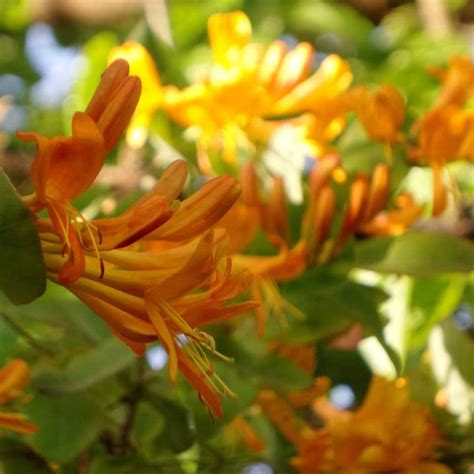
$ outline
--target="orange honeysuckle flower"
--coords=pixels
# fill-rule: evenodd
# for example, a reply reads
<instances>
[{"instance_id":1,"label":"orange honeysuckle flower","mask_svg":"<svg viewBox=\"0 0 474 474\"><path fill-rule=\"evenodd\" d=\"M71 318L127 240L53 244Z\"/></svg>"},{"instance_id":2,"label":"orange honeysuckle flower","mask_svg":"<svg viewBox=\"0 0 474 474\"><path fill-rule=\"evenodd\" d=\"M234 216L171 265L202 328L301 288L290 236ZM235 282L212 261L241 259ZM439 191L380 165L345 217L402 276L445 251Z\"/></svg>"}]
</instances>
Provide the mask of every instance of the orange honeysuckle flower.
<instances>
[{"instance_id":1,"label":"orange honeysuckle flower","mask_svg":"<svg viewBox=\"0 0 474 474\"><path fill-rule=\"evenodd\" d=\"M365 173L358 173L352 182L339 229L333 234L333 223L337 205L335 193L331 186L331 178L340 169L338 155L332 155L312 170L309 181L310 193L305 213L303 217L301 229L302 240L306 242L308 255L306 263L310 266L315 265L319 260L325 261L334 257L345 243L354 235L399 235L415 221L420 215L422 208L416 204L409 193L401 193L395 200L398 209L386 209L390 193L390 169L387 164L381 163L376 166L371 177Z\"/></svg>"},{"instance_id":2,"label":"orange honeysuckle flower","mask_svg":"<svg viewBox=\"0 0 474 474\"><path fill-rule=\"evenodd\" d=\"M367 132L372 139L378 141L385 143L399 143L403 141L403 136L400 131L400 127L404 119L404 102L399 92L393 87L387 84L383 84L377 92L372 92L365 86L359 86L353 89L348 93L350 98L349 101L352 102L352 106Z\"/></svg>"},{"instance_id":3,"label":"orange honeysuckle flower","mask_svg":"<svg viewBox=\"0 0 474 474\"><path fill-rule=\"evenodd\" d=\"M410 151L412 159L431 166L433 171L433 216L439 216L446 207L447 199L446 190L442 174L443 168L448 162L465 159L474 162L474 109L465 110L456 105L449 105L438 107L427 112L415 126L418 137L418 147Z\"/></svg>"},{"instance_id":4,"label":"orange honeysuckle flower","mask_svg":"<svg viewBox=\"0 0 474 474\"><path fill-rule=\"evenodd\" d=\"M274 341L269 344L269 350L278 353L278 354L291 360L303 370L311 375L314 373L316 366L316 348L314 344L308 345L299 345L287 343L279 341Z\"/></svg>"},{"instance_id":5,"label":"orange honeysuckle flower","mask_svg":"<svg viewBox=\"0 0 474 474\"><path fill-rule=\"evenodd\" d=\"M169 354L169 374L172 381L176 380L179 369L199 393L203 401L216 415L220 415L220 396L230 392L214 372L203 348L215 354L214 342L210 336L198 329L204 325L227 319L254 308L255 304L251 302L229 305L231 299L243 293L249 285L249 276L243 272L231 274L231 263L229 259L222 267L220 261L223 254L222 243L215 244L214 235L211 231L181 246L160 251L119 250L101 251L103 270L95 254L87 255L85 272L80 278L65 286L103 319L120 339L139 355L144 354L146 344L158 340ZM48 277L58 283L57 271L62 265L63 257L49 245L45 255Z\"/></svg>"},{"instance_id":6,"label":"orange honeysuckle flower","mask_svg":"<svg viewBox=\"0 0 474 474\"><path fill-rule=\"evenodd\" d=\"M148 135L148 131L154 112L161 106L163 97L163 91L160 80L160 76L152 58L144 46L137 42L133 41L128 41L120 46L113 48L109 56L109 61L112 62L120 58L125 59L130 65L131 73L139 77L142 82L142 93L134 114L127 129L126 136L127 143L133 148L139 148L143 146Z\"/></svg>"},{"instance_id":7,"label":"orange honeysuckle flower","mask_svg":"<svg viewBox=\"0 0 474 474\"><path fill-rule=\"evenodd\" d=\"M451 58L446 69L438 69L434 68L430 71L441 80L441 89L434 107L443 107L449 104L461 106L471 97L474 95L474 64L468 57L456 56Z\"/></svg>"},{"instance_id":8,"label":"orange honeysuckle flower","mask_svg":"<svg viewBox=\"0 0 474 474\"><path fill-rule=\"evenodd\" d=\"M378 376L374 376L362 406L354 412L325 409L324 402L316 401L315 406L319 415L325 419L327 428L332 437L332 448L334 452L335 472L431 472L447 474L452 472L449 468L433 460L433 449L441 444L442 440L427 408L411 401L409 396L408 385L405 379L399 379L393 382L389 382ZM433 467L433 471L429 471L428 467Z\"/></svg>"},{"instance_id":9,"label":"orange honeysuckle flower","mask_svg":"<svg viewBox=\"0 0 474 474\"><path fill-rule=\"evenodd\" d=\"M290 248L289 243L289 230L286 200L283 191L281 178L277 177L273 180L273 187L267 199L260 193L254 165L249 163L243 167L241 175L242 193L242 198L216 226L225 229L230 237L229 253L235 269L248 271L253 277L251 287L251 292L253 299L260 304L256 309L258 329L258 336L263 337L267 312L266 305L283 321L287 310L294 315L301 316L300 312L281 297L276 282L293 280L304 271L306 265L307 249L306 243L302 240ZM252 241L260 228L264 230L270 243L278 249L278 254L270 256L247 255L242 253L247 245Z\"/></svg>"},{"instance_id":10,"label":"orange honeysuckle flower","mask_svg":"<svg viewBox=\"0 0 474 474\"><path fill-rule=\"evenodd\" d=\"M0 369L0 405L6 405L13 400L18 399L22 396L22 390L29 381L29 368L26 362L20 359L14 359L5 366ZM0 411L0 429L7 429L25 435L34 433L39 427L27 421L27 417L23 414Z\"/></svg>"},{"instance_id":11,"label":"orange honeysuckle flower","mask_svg":"<svg viewBox=\"0 0 474 474\"><path fill-rule=\"evenodd\" d=\"M232 420L226 428L224 434L228 440L228 444L232 444L234 445L241 442L252 452L258 454L262 452L265 448L265 441L258 435L250 424L246 420L243 416L239 415Z\"/></svg>"},{"instance_id":12,"label":"orange honeysuckle flower","mask_svg":"<svg viewBox=\"0 0 474 474\"><path fill-rule=\"evenodd\" d=\"M93 182L103 165L106 153L116 144L133 113L140 94L140 79L128 75L128 64L121 59L112 63L104 73L97 89L87 108L85 113L78 112L74 114L72 124L72 137L55 137L50 139L34 133L16 133L20 139L37 142L37 154L32 164L31 173L35 193L25 199L31 210L36 213L43 208L47 209L56 234L60 236L65 248L65 252L69 257L60 271L59 277L62 282L75 281L84 270L84 257L79 236L79 228L84 226L91 232L86 220L69 202L85 191Z\"/></svg>"},{"instance_id":13,"label":"orange honeysuckle flower","mask_svg":"<svg viewBox=\"0 0 474 474\"><path fill-rule=\"evenodd\" d=\"M86 245L83 250L85 267L79 278L71 282L61 281L59 275L64 263L61 240L54 234L54 226L43 220L41 224L43 253L49 279L64 285L105 321L117 337L139 355L143 355L146 343L159 340L169 355L169 374L172 381L176 380L178 369L182 372L214 414L220 415L220 396L230 392L214 372L203 348L215 353L214 343L211 337L197 328L204 325L230 318L255 307L253 301L230 305L230 300L246 291L249 284L249 276L242 272L231 273L231 260L222 263L225 243L224 233L208 231L232 205L239 195L239 185L232 177L219 177L208 181L192 196L184 200L162 226L151 213L162 198L168 204L180 193L186 177L186 167L179 161L169 165L153 189L121 216L90 222L91 227L99 229L103 240L97 244L97 252ZM164 243L155 245L153 240L144 243L143 239L159 239ZM87 233L79 237L86 242ZM159 217L161 208L155 209ZM185 343L180 336L187 337ZM120 246L130 246L122 250Z\"/></svg>"},{"instance_id":14,"label":"orange honeysuckle flower","mask_svg":"<svg viewBox=\"0 0 474 474\"><path fill-rule=\"evenodd\" d=\"M211 16L208 25L209 38L214 61L212 68L205 79L182 90L167 86L163 99L163 107L174 120L185 127L199 127L198 147L202 159L209 160L208 153L214 151L222 152L222 159L235 166L237 148L244 147L251 151L254 142L266 143L276 127L286 123L292 123L294 119L270 120L281 116L300 115L309 110L317 119L319 127L324 128L334 120L338 121L345 110L335 115L327 112L338 108L338 100L351 84L352 76L348 64L335 54L324 59L319 68L311 76L314 48L308 43L300 43L290 51L283 41L275 41L267 47L251 42L252 30L249 19L243 12L218 13ZM208 169L211 163L207 162L203 167ZM294 126L301 126L297 119ZM328 132L329 137L335 136Z\"/></svg>"},{"instance_id":15,"label":"orange honeysuckle flower","mask_svg":"<svg viewBox=\"0 0 474 474\"><path fill-rule=\"evenodd\" d=\"M257 403L262 409L265 414L278 428L287 439L292 442L297 450L297 455L290 460L290 464L301 474L315 474L321 472L335 472L326 469L328 464L326 457L330 441L329 434L324 430L317 430L312 428L302 419L297 415L291 405L271 390L261 390L257 396Z\"/></svg>"}]
</instances>

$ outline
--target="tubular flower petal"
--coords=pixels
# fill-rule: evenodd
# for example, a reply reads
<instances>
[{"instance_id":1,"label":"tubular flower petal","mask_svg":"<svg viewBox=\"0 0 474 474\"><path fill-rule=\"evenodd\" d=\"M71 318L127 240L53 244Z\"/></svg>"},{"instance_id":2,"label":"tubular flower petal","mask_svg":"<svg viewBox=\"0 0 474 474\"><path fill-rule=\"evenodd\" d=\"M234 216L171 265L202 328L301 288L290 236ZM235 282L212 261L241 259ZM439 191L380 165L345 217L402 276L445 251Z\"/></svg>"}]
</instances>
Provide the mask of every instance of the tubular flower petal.
<instances>
[{"instance_id":1,"label":"tubular flower petal","mask_svg":"<svg viewBox=\"0 0 474 474\"><path fill-rule=\"evenodd\" d=\"M22 390L29 381L29 368L26 362L20 359L14 359L5 366L0 369L0 405L5 405L5 409L9 408L9 402L23 398ZM27 417L25 415L18 413L4 412L3 409L0 413L0 429L7 429L22 434L26 435L34 433L39 427L27 421Z\"/></svg>"},{"instance_id":2,"label":"tubular flower petal","mask_svg":"<svg viewBox=\"0 0 474 474\"><path fill-rule=\"evenodd\" d=\"M32 133L17 133L18 137L24 140L37 142L37 153L32 165L31 174L35 192L28 204L32 212L37 212L46 207L50 217L50 227L54 233L60 237L64 247L63 251L68 257L59 273L59 280L64 283L72 283L84 272L85 262L83 252L85 244L81 235L84 230L90 240L95 240L90 226L81 213L70 204L71 200L79 196L92 184L103 165L106 153L114 146L128 123L138 101L141 86L139 78L128 75L128 64L122 59L111 64L104 73L97 89L87 108L85 113L75 112L72 122L72 137L55 137L51 139Z\"/></svg>"},{"instance_id":3,"label":"tubular flower petal","mask_svg":"<svg viewBox=\"0 0 474 474\"><path fill-rule=\"evenodd\" d=\"M230 177L221 177L210 180L193 195L181 202L177 201L187 177L187 167L180 161L170 164L152 189L118 217L88 221L68 202L85 190L94 180L102 165L106 151L116 143L134 111L140 94L140 79L128 75L128 63L119 58L108 67L85 113L76 113L73 120L73 136L50 139L27 133L24 138L37 141L39 151L31 169L37 193L25 199L33 213L47 207L50 219L36 217L48 279L65 286L105 321L116 336L138 355L144 355L147 342L159 341L169 353L169 375L174 382L180 370L198 392L202 400L217 417L221 415L221 397L232 393L214 371L205 351L225 357L216 352L213 338L198 328L204 325L228 319L255 308L255 303L247 301L232 305L231 300L245 292L250 284L249 275L243 272L232 272L230 259L224 260L226 240L223 232L210 230L239 197L240 188L236 180ZM17 417L18 430L28 430L27 426ZM14 417L3 417L1 423L10 426ZM3 396L12 396L5 388ZM5 387L13 384L6 378Z\"/></svg>"}]
</instances>

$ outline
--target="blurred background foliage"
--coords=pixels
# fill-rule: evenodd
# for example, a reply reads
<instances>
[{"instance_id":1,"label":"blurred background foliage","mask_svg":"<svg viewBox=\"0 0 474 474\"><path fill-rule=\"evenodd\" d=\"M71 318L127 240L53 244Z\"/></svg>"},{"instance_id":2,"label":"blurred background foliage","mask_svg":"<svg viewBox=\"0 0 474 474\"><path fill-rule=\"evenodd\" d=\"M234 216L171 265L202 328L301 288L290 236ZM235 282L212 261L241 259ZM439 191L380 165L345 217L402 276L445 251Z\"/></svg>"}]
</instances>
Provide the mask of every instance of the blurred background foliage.
<instances>
[{"instance_id":1,"label":"blurred background foliage","mask_svg":"<svg viewBox=\"0 0 474 474\"><path fill-rule=\"evenodd\" d=\"M183 86L194 81L212 60L206 30L209 15L218 11L244 10L252 22L255 38L266 43L279 36L290 44L306 39L316 47L317 61L334 52L349 60L357 83L376 85L386 81L399 89L408 105L407 114L412 118L429 107L438 89L438 82L426 72L433 66L445 66L452 55L474 55L474 3L467 0L349 0L345 1L301 0L169 0L168 17L163 14L163 3L152 0L77 1L73 0L0 0L0 163L22 194L30 192L29 169L32 149L15 139L15 130L33 130L48 136L68 134L73 111L83 110L94 91L111 49L130 38L141 42L152 54L164 84ZM42 429L30 438L7 435L0 437L0 470L1 474L58 473L229 473L262 474L292 472L286 464L292 447L262 418L252 417L254 428L268 443L262 456L226 444L225 427L235 416L248 410L260 386L286 391L308 386L308 375L286 359L266 351L266 342L256 339L253 320L243 319L212 331L219 349L236 360L232 365L216 363L217 370L239 396L224 402L224 418L212 420L187 384L170 385L165 369L166 357L159 345L150 349L145 360L138 360L110 334L104 323L64 289L50 284L45 295L33 304L13 307L2 297L0 301L0 365L16 356L30 361L33 368L32 390L34 397L24 410ZM363 398L372 373L410 376L414 398L432 407L451 444L445 459L458 472L471 472L474 461L474 341L472 252L467 243L445 234L425 241L401 240L386 255L383 241L351 243L334 263L308 271L297 280L280 286L283 296L311 317L291 325L284 335L278 322L271 322L266 339L315 344L317 348L317 374L332 378L332 400L344 407L356 406ZM86 192L75 204L91 217L123 209L147 188L166 162L183 155L192 165L191 189L199 184L193 146L160 111L154 116L150 141L140 153L111 153L98 185ZM360 127L352 124L338 145L348 172L373 168L380 150L362 138ZM366 335L358 350L347 350L328 345L327 340L358 322ZM473 177L462 163L452 170L467 197L466 214L472 219ZM415 194L426 194L429 171L417 169L408 174ZM407 165L400 163L399 179L406 176ZM266 248L257 242L252 249L264 253ZM385 256L374 264L373 257L377 252ZM302 211L294 205L295 223Z\"/></svg>"}]
</instances>

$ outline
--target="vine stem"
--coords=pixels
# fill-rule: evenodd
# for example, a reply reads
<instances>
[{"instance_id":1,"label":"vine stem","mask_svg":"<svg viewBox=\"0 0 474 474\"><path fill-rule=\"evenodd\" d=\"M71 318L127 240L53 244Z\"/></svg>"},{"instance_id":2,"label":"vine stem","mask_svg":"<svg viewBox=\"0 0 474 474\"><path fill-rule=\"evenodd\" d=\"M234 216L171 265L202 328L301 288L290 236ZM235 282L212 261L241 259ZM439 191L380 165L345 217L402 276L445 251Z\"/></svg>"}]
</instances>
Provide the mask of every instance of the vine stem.
<instances>
[{"instance_id":1,"label":"vine stem","mask_svg":"<svg viewBox=\"0 0 474 474\"><path fill-rule=\"evenodd\" d=\"M0 314L0 315L12 329L26 339L31 346L39 352L44 354L50 357L54 357L54 352L37 341L37 339L32 335L24 328L16 322L13 318L3 311Z\"/></svg>"}]
</instances>

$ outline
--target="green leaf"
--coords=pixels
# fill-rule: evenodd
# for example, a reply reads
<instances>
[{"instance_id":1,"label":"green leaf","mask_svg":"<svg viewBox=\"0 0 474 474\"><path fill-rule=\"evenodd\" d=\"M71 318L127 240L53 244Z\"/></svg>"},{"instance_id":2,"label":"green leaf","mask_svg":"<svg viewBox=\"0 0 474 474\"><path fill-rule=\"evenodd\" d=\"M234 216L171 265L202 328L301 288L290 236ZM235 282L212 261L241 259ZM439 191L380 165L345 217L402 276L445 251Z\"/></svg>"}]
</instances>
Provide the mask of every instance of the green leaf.
<instances>
[{"instance_id":1,"label":"green leaf","mask_svg":"<svg viewBox=\"0 0 474 474\"><path fill-rule=\"evenodd\" d=\"M147 402L140 402L137 407L133 427L131 433L131 439L136 448L146 459L153 460L159 455L159 443L157 443L157 438L163 431L165 427L165 418L163 414L158 411Z\"/></svg>"},{"instance_id":2,"label":"green leaf","mask_svg":"<svg viewBox=\"0 0 474 474\"><path fill-rule=\"evenodd\" d=\"M81 396L50 397L39 393L24 409L32 422L37 424L40 428L35 434L24 439L25 441L42 456L51 461L62 463L70 461L90 443L97 435L103 425L103 408L97 403Z\"/></svg>"},{"instance_id":3,"label":"green leaf","mask_svg":"<svg viewBox=\"0 0 474 474\"><path fill-rule=\"evenodd\" d=\"M414 281L411 290L411 318L412 324L408 329L407 334L410 346L421 348L425 346L432 327L453 314L462 300L466 286L466 279L464 275L450 276L418 280Z\"/></svg>"},{"instance_id":4,"label":"green leaf","mask_svg":"<svg viewBox=\"0 0 474 474\"><path fill-rule=\"evenodd\" d=\"M163 433L160 437L159 444L169 449L175 453L179 453L184 451L190 447L194 441L194 437L191 431L190 418L189 412L176 402L148 393L146 397L148 403L164 416L165 420L165 426Z\"/></svg>"},{"instance_id":5,"label":"green leaf","mask_svg":"<svg viewBox=\"0 0 474 474\"><path fill-rule=\"evenodd\" d=\"M438 234L426 232L408 232L398 237L385 237L370 239L354 246L355 250L355 256L353 266L383 273L405 274L420 277L435 276L443 273L470 272L474 270L474 246L467 241L445 234Z\"/></svg>"},{"instance_id":6,"label":"green leaf","mask_svg":"<svg viewBox=\"0 0 474 474\"><path fill-rule=\"evenodd\" d=\"M447 320L441 324L443 334L444 344L446 349L451 357L452 362L466 383L474 389L474 373L472 364L474 360L474 341L470 338L468 333L459 329L452 320Z\"/></svg>"},{"instance_id":7,"label":"green leaf","mask_svg":"<svg viewBox=\"0 0 474 474\"><path fill-rule=\"evenodd\" d=\"M63 370L46 371L38 375L34 380L34 386L45 393L58 394L70 394L82 392L99 383L111 377L132 364L136 357L126 346L114 337L110 337L100 345L74 358L70 364Z\"/></svg>"},{"instance_id":8,"label":"green leaf","mask_svg":"<svg viewBox=\"0 0 474 474\"><path fill-rule=\"evenodd\" d=\"M0 288L12 303L17 304L29 303L42 295L46 287L46 280L44 264L39 241L34 221L30 213L19 197L5 173L0 169Z\"/></svg>"}]
</instances>

